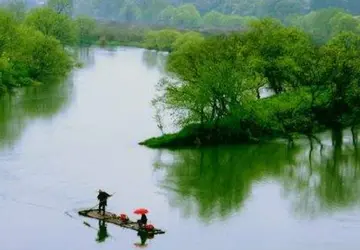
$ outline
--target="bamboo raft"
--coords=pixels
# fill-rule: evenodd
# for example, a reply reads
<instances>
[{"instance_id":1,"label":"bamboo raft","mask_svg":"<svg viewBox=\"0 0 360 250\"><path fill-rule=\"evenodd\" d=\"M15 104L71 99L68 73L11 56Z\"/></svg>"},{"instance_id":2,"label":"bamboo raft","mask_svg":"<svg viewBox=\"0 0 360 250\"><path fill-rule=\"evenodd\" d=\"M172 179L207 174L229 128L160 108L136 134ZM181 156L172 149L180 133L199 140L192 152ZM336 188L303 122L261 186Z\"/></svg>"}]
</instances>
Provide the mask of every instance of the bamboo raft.
<instances>
[{"instance_id":1,"label":"bamboo raft","mask_svg":"<svg viewBox=\"0 0 360 250\"><path fill-rule=\"evenodd\" d=\"M129 220L127 222L123 222L116 214L109 212L105 212L105 214L99 213L97 209L93 209L89 210L82 210L77 213L82 216L100 220L117 225L122 227L140 232L146 232L154 234L163 234L166 232L162 230L155 228L153 230L149 231L143 228L140 228L137 222Z\"/></svg>"}]
</instances>

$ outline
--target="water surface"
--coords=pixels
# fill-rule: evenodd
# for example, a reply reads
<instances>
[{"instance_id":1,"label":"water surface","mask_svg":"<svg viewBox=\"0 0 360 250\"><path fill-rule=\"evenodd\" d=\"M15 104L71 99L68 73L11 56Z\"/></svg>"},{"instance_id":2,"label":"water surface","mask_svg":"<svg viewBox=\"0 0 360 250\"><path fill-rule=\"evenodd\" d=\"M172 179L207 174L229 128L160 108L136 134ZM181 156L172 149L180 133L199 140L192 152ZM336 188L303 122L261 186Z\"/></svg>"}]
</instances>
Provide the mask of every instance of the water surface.
<instances>
[{"instance_id":1,"label":"water surface","mask_svg":"<svg viewBox=\"0 0 360 250\"><path fill-rule=\"evenodd\" d=\"M108 210L120 213L126 213L132 218L137 218L130 212L137 207L145 207L150 210L149 219L155 226L165 229L167 233L146 242L148 249L197 249L297 250L304 249L313 250L358 249L360 228L359 202L360 198L359 152L350 131L323 133L320 137L324 145L322 151L314 141L312 151L308 139L300 140L294 148L288 148L285 142L275 142L263 145L243 146L225 146L202 149L182 150L151 150L137 144L140 140L160 134L154 120L150 102L155 93L155 85L163 73L164 55L139 49L123 48L109 50L96 48L89 50L81 50L79 55L86 62L84 68L73 72L64 83L26 89L10 97L1 98L0 109L0 235L1 248L6 250L131 249L140 240L136 233L107 224L106 233L112 235L104 239L104 228L100 227L97 221L77 216L75 210L96 205L97 188L101 188L116 194L109 201ZM91 228L84 225L83 221L90 223Z\"/></svg>"}]
</instances>

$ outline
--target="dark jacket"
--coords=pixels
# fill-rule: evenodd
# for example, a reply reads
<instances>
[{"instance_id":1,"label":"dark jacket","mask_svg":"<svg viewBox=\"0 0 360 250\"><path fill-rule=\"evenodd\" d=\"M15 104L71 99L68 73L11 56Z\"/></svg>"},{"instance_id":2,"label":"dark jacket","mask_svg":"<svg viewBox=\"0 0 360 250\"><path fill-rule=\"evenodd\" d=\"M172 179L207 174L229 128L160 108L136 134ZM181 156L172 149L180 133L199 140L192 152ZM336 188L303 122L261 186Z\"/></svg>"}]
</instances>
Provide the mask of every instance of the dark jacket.
<instances>
[{"instance_id":1,"label":"dark jacket","mask_svg":"<svg viewBox=\"0 0 360 250\"><path fill-rule=\"evenodd\" d=\"M147 222L147 218L145 214L142 214L141 219L140 218L141 223L145 224L146 226Z\"/></svg>"},{"instance_id":2,"label":"dark jacket","mask_svg":"<svg viewBox=\"0 0 360 250\"><path fill-rule=\"evenodd\" d=\"M101 204L102 204L106 205L107 203L107 198L111 196L112 195L110 195L107 193L102 191L101 193L100 191L97 197L97 198Z\"/></svg>"}]
</instances>

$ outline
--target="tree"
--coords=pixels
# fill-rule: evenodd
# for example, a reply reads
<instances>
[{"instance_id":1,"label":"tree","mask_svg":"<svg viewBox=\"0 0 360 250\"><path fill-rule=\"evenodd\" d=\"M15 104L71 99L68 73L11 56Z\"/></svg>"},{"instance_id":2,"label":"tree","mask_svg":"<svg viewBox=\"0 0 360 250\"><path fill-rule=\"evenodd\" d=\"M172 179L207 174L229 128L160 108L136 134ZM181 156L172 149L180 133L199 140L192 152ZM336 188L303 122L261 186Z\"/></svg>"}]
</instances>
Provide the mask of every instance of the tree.
<instances>
[{"instance_id":1,"label":"tree","mask_svg":"<svg viewBox=\"0 0 360 250\"><path fill-rule=\"evenodd\" d=\"M77 28L74 21L67 16L63 14L59 14L51 9L47 8L38 8L30 11L25 20L26 25L28 25L37 29L47 36L52 36L60 41L64 45L75 45L78 41L78 33Z\"/></svg>"},{"instance_id":2,"label":"tree","mask_svg":"<svg viewBox=\"0 0 360 250\"><path fill-rule=\"evenodd\" d=\"M322 81L327 84L330 94L330 109L331 117L333 122L339 124L343 115L352 110L352 107L358 107L360 94L358 89L360 85L360 36L350 32L342 32L333 38L321 49L322 61L324 70L322 77ZM356 114L355 119L358 114Z\"/></svg>"},{"instance_id":3,"label":"tree","mask_svg":"<svg viewBox=\"0 0 360 250\"><path fill-rule=\"evenodd\" d=\"M125 4L120 10L121 19L127 22L136 22L140 20L141 18L142 13L141 10L136 4L132 3L125 3Z\"/></svg>"},{"instance_id":4,"label":"tree","mask_svg":"<svg viewBox=\"0 0 360 250\"><path fill-rule=\"evenodd\" d=\"M332 28L332 32L331 37L335 36L340 33L344 31L348 31L356 33L360 33L360 21L355 18L351 15L346 13L340 12L339 12L330 19L330 24Z\"/></svg>"},{"instance_id":5,"label":"tree","mask_svg":"<svg viewBox=\"0 0 360 250\"><path fill-rule=\"evenodd\" d=\"M73 16L73 12L74 6L73 0L48 0L48 4L47 2L48 7L52 9L58 13L59 14L65 14L69 16Z\"/></svg>"},{"instance_id":6,"label":"tree","mask_svg":"<svg viewBox=\"0 0 360 250\"><path fill-rule=\"evenodd\" d=\"M31 27L23 26L18 29L20 39L19 40L20 47L19 51L21 55L17 58L22 58L21 60L25 67L30 78L39 81L44 81L65 75L70 69L72 65L72 62L68 54L65 53L59 40L58 40L51 36L47 36Z\"/></svg>"},{"instance_id":7,"label":"tree","mask_svg":"<svg viewBox=\"0 0 360 250\"><path fill-rule=\"evenodd\" d=\"M221 23L223 27L226 27L240 29L244 29L247 25L249 20L246 18L240 16L234 15L224 15L223 20L222 18L222 23Z\"/></svg>"},{"instance_id":8,"label":"tree","mask_svg":"<svg viewBox=\"0 0 360 250\"><path fill-rule=\"evenodd\" d=\"M301 62L305 55L308 54L312 47L311 38L303 32L296 28L290 27L284 27L281 23L270 18L269 18L258 21L255 21L250 24L250 30L245 34L246 38L246 46L243 51L244 55L248 60L249 65L256 74L259 74L267 79L270 87L277 94L284 92L288 87L296 87L297 80L296 76L298 72L302 70L301 65L306 63Z\"/></svg>"},{"instance_id":9,"label":"tree","mask_svg":"<svg viewBox=\"0 0 360 250\"><path fill-rule=\"evenodd\" d=\"M80 44L86 44L88 45L95 41L97 39L96 34L96 27L97 29L96 21L93 19L89 17L85 16L78 16L75 21L79 32L79 38Z\"/></svg>"},{"instance_id":10,"label":"tree","mask_svg":"<svg viewBox=\"0 0 360 250\"><path fill-rule=\"evenodd\" d=\"M213 11L206 13L203 18L204 24L204 25L209 26L218 27L222 25L224 17L224 14L221 13L216 11Z\"/></svg>"},{"instance_id":11,"label":"tree","mask_svg":"<svg viewBox=\"0 0 360 250\"><path fill-rule=\"evenodd\" d=\"M182 27L197 27L202 24L202 19L199 12L193 4L185 4L178 7L175 12L175 16L173 20L175 25Z\"/></svg>"},{"instance_id":12,"label":"tree","mask_svg":"<svg viewBox=\"0 0 360 250\"><path fill-rule=\"evenodd\" d=\"M163 29L165 30L155 31L151 31L146 34L144 43L146 48L150 49L161 50L167 51L171 51L173 47L173 43L181 36L181 33L175 30L169 29Z\"/></svg>"},{"instance_id":13,"label":"tree","mask_svg":"<svg viewBox=\"0 0 360 250\"><path fill-rule=\"evenodd\" d=\"M161 11L165 9L169 4L166 0L136 0L136 3L142 13L142 20L143 22L147 22L156 23L161 12Z\"/></svg>"},{"instance_id":14,"label":"tree","mask_svg":"<svg viewBox=\"0 0 360 250\"><path fill-rule=\"evenodd\" d=\"M71 69L72 62L68 54L64 50L59 41L52 37L47 36L35 28L16 22L12 14L1 9L0 14L0 49L1 53L0 60L0 90L1 92L14 88L29 85L37 81L42 81L44 84L48 78L57 78L63 76Z\"/></svg>"},{"instance_id":15,"label":"tree","mask_svg":"<svg viewBox=\"0 0 360 250\"><path fill-rule=\"evenodd\" d=\"M294 16L287 18L288 24L298 27L310 34L313 38L316 43L320 45L326 43L336 32L341 26L341 24L339 28L335 27L341 22L345 23L348 22L346 19L342 20L345 14L343 10L334 8L327 8L329 9L324 9L316 11L313 11L306 15L302 16ZM349 27L350 25L346 25Z\"/></svg>"},{"instance_id":16,"label":"tree","mask_svg":"<svg viewBox=\"0 0 360 250\"><path fill-rule=\"evenodd\" d=\"M215 37L207 39L203 41L194 41L183 46L169 55L167 69L171 77L161 80L158 87L163 90L163 95L159 98L165 105L168 110L172 110L178 123L185 125L193 122L197 122L201 124L213 122L217 123L220 119L233 113L244 100L244 93L248 90L252 89L252 85L246 81L244 75L247 72L241 69L245 67L242 59L237 51L241 45L241 39L236 36L231 36L227 37Z\"/></svg>"},{"instance_id":17,"label":"tree","mask_svg":"<svg viewBox=\"0 0 360 250\"><path fill-rule=\"evenodd\" d=\"M157 18L157 23L161 24L174 25L175 23L174 19L175 19L176 12L176 8L174 6L170 5L171 6L167 6L164 10L162 10Z\"/></svg>"},{"instance_id":18,"label":"tree","mask_svg":"<svg viewBox=\"0 0 360 250\"><path fill-rule=\"evenodd\" d=\"M0 10L0 52L2 53L7 50L11 48L16 41L17 38L16 33L16 24L14 18L10 12L4 10Z\"/></svg>"},{"instance_id":19,"label":"tree","mask_svg":"<svg viewBox=\"0 0 360 250\"><path fill-rule=\"evenodd\" d=\"M261 6L261 1L257 0L239 0L235 1L225 1L223 5L223 7L217 9L220 11L224 13L230 13L239 15L244 16L254 16L258 14L260 10L259 10L262 5Z\"/></svg>"},{"instance_id":20,"label":"tree","mask_svg":"<svg viewBox=\"0 0 360 250\"><path fill-rule=\"evenodd\" d=\"M13 64L11 60L14 52L17 48L17 44L18 38L16 31L16 23L13 16L10 12L4 10L0 10L0 53L1 51L0 60L0 94L4 92L9 88L16 87L20 84L16 82L13 76L13 70L12 68Z\"/></svg>"},{"instance_id":21,"label":"tree","mask_svg":"<svg viewBox=\"0 0 360 250\"><path fill-rule=\"evenodd\" d=\"M172 50L177 50L181 48L182 46L186 46L189 43L199 43L203 41L204 39L204 38L200 33L191 31L190 32L186 32L186 33L181 35L173 42L172 46Z\"/></svg>"},{"instance_id":22,"label":"tree","mask_svg":"<svg viewBox=\"0 0 360 250\"><path fill-rule=\"evenodd\" d=\"M24 0L11 0L11 1L7 3L6 8L8 10L12 13L13 13L15 19L20 22L24 20L25 16L26 8L26 4Z\"/></svg>"}]
</instances>

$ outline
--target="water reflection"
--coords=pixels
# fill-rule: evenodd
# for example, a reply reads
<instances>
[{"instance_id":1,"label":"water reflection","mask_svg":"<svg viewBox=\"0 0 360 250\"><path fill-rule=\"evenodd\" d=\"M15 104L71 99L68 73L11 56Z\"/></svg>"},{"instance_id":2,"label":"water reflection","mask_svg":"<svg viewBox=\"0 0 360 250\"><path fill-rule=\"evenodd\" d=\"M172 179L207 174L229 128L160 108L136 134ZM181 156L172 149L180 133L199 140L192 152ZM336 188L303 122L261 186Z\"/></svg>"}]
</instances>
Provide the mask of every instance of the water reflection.
<instances>
[{"instance_id":1,"label":"water reflection","mask_svg":"<svg viewBox=\"0 0 360 250\"><path fill-rule=\"evenodd\" d=\"M18 140L29 123L35 119L40 118L47 120L52 118L60 112L65 110L68 106L73 93L72 94L73 86L72 79L71 77L64 82L24 88L18 91L14 94L8 94L0 97L0 148L10 146Z\"/></svg>"},{"instance_id":2,"label":"water reflection","mask_svg":"<svg viewBox=\"0 0 360 250\"><path fill-rule=\"evenodd\" d=\"M94 50L90 47L80 47L75 50L75 55L78 61L82 63L84 67L85 66L93 66L95 62L95 57Z\"/></svg>"},{"instance_id":3,"label":"water reflection","mask_svg":"<svg viewBox=\"0 0 360 250\"><path fill-rule=\"evenodd\" d=\"M174 160L169 164L163 163L160 158L155 163L158 168L165 167L167 171L163 181L161 183L162 187L175 195L171 201L172 205L182 207L186 216L196 213L202 219L206 222L217 217L224 219L234 212L240 209L249 195L252 185L266 177L277 176L282 172L282 166L295 163L295 156L300 148L296 147L289 149L286 144L275 143L266 145L227 147L222 147L188 150L179 150L172 153Z\"/></svg>"},{"instance_id":4,"label":"water reflection","mask_svg":"<svg viewBox=\"0 0 360 250\"><path fill-rule=\"evenodd\" d=\"M0 149L5 146L9 146L16 140L20 137L21 133L24 129L26 124L25 120L21 114L21 110L16 108L15 107L18 100L17 96L5 95L0 100Z\"/></svg>"},{"instance_id":5,"label":"water reflection","mask_svg":"<svg viewBox=\"0 0 360 250\"><path fill-rule=\"evenodd\" d=\"M164 71L167 55L168 54L164 52L160 52L149 50L144 50L142 57L142 60L143 62L149 70L155 69L161 71L159 72L163 73L166 71Z\"/></svg>"},{"instance_id":6,"label":"water reflection","mask_svg":"<svg viewBox=\"0 0 360 250\"><path fill-rule=\"evenodd\" d=\"M140 242L135 243L133 244L137 247L143 247L141 248L147 247L148 244L146 242L149 238L153 238L153 235L152 237L148 237L150 236L147 232L141 231L140 230L137 234L139 237L140 238Z\"/></svg>"},{"instance_id":7,"label":"water reflection","mask_svg":"<svg viewBox=\"0 0 360 250\"><path fill-rule=\"evenodd\" d=\"M170 193L170 205L182 208L185 216L198 216L205 222L209 222L213 219L218 218L225 219L233 213L241 210L244 203L251 193L252 186L257 182L275 181L280 184L286 199L293 205L293 211L297 216L306 217L313 217L359 204L360 196L359 150L357 146L357 137L344 136L342 131L334 131L326 136L332 144L321 147L306 140L299 141L293 148L288 148L286 143L275 143L260 145L219 147L202 149L169 151L172 159L168 164L163 159L165 155L160 153L154 164L158 169L165 169L165 176L160 183L161 187Z\"/></svg>"},{"instance_id":8,"label":"water reflection","mask_svg":"<svg viewBox=\"0 0 360 250\"><path fill-rule=\"evenodd\" d=\"M332 145L327 147L323 151L317 150L318 151L311 150L310 146L304 146L304 152L308 151L308 156L299 157L296 165L286 166L286 170L281 177L285 192L288 198L292 200L296 214L303 217L313 217L328 213L335 212L341 209L347 209L360 203L360 184L359 161L359 150L357 144L357 137L344 136L344 131L332 131L330 135Z\"/></svg>"},{"instance_id":9,"label":"water reflection","mask_svg":"<svg viewBox=\"0 0 360 250\"><path fill-rule=\"evenodd\" d=\"M104 243L108 238L113 238L108 232L107 227L107 223L104 221L106 220L98 220L98 228L97 233L96 242L100 243ZM148 246L147 242L149 238L150 239L154 239L154 235L149 233L145 231L140 231L138 232L137 233L138 238L139 236L140 242L138 242L134 243L134 246L143 248ZM92 228L90 225L91 224L85 224L88 226Z\"/></svg>"},{"instance_id":10,"label":"water reflection","mask_svg":"<svg viewBox=\"0 0 360 250\"><path fill-rule=\"evenodd\" d=\"M106 222L103 220L99 220L98 223L99 228L98 231L96 241L99 243L105 242L105 241L110 235L108 234Z\"/></svg>"},{"instance_id":11,"label":"water reflection","mask_svg":"<svg viewBox=\"0 0 360 250\"><path fill-rule=\"evenodd\" d=\"M47 119L51 118L59 112L69 107L71 96L72 98L73 83L70 79L62 83L50 84L39 87L33 87L24 89L23 94L19 103L20 106L26 116L30 118L45 118Z\"/></svg>"}]
</instances>

